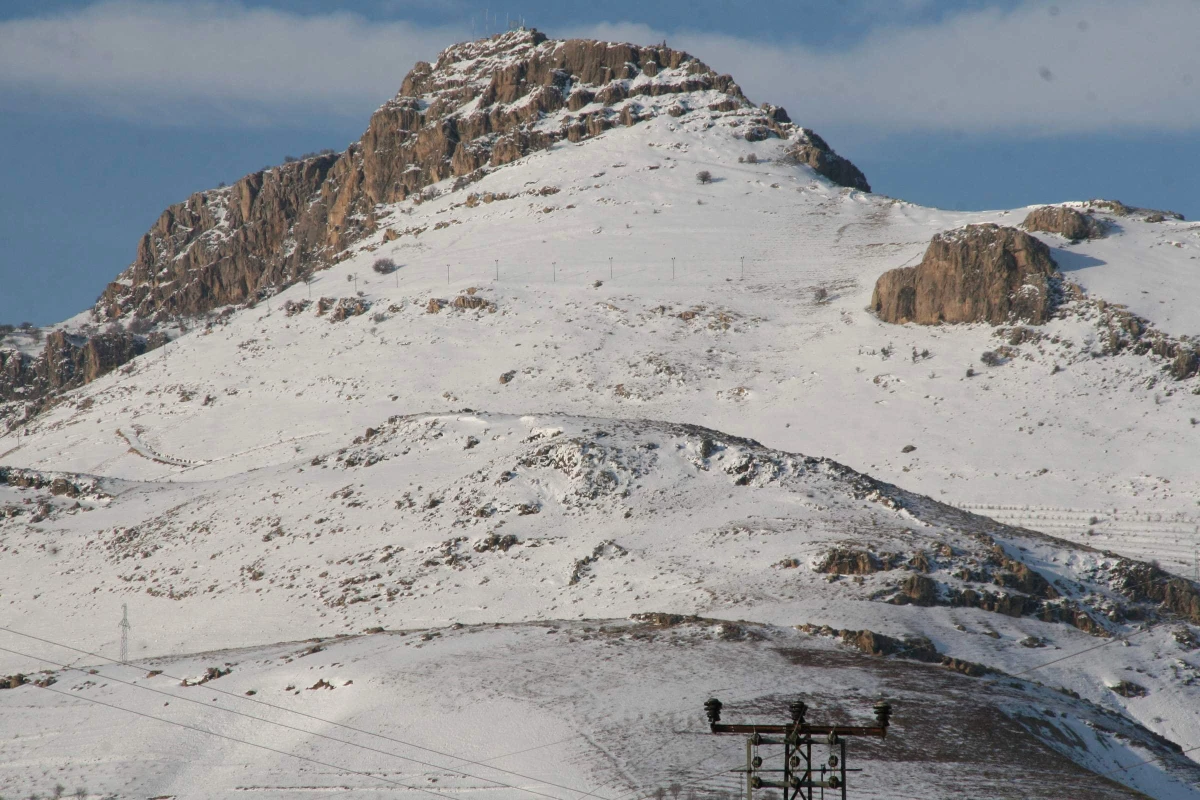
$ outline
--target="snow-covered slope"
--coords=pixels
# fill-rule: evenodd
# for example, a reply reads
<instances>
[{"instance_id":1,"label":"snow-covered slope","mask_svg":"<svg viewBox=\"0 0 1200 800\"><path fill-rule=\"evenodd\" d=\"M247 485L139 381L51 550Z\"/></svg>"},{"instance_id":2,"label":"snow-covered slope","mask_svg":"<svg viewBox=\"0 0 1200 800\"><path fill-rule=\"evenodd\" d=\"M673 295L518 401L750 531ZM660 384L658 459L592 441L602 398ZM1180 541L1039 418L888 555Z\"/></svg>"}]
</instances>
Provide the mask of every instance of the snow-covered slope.
<instances>
[{"instance_id":1,"label":"snow-covered slope","mask_svg":"<svg viewBox=\"0 0 1200 800\"><path fill-rule=\"evenodd\" d=\"M871 705L883 694L896 708L887 739L849 742L850 796L895 799L920 797L1057 798L1197 797L1199 769L1120 715L1026 680L976 679L913 662L871 658L792 630L698 619L637 622L607 620L402 631L145 662L143 669L101 665L93 674L86 657L46 690L28 687L4 707L28 721L18 736L5 738L0 784L24 792L85 787L91 796L208 798L481 797L628 800L665 790L688 797L737 797L745 758L743 738L709 734L701 704L714 694L725 702L725 721L777 723L787 718L787 702L803 696L813 723L872 724ZM11 646L59 663L73 662L77 654L29 642ZM1167 763L1169 770L1120 771L1122 767L1152 757ZM779 747L760 747L768 766L779 766ZM112 705L169 721L134 717ZM818 744L814 754L824 763L829 748ZM212 730L239 743L200 733ZM1133 791L1112 780L1120 774Z\"/></svg>"},{"instance_id":2,"label":"snow-covered slope","mask_svg":"<svg viewBox=\"0 0 1200 800\"><path fill-rule=\"evenodd\" d=\"M1197 380L1171 382L1153 356L1099 356L1098 312L1090 306L1053 321L1000 368L980 365L980 353L1006 344L989 325L931 328L882 324L864 310L877 275L920 256L932 232L985 219L1016 225L1024 213L954 214L845 190L779 161L779 140L745 143L726 121L710 129L702 112L679 119L664 116L581 143L560 145L433 201L381 210L390 227L338 266L270 300L191 333L95 384L28 426L19 446L15 432L0 440L4 463L159 480L215 478L336 446L391 413L467 407L516 413L547 410L608 416L684 420L751 437L780 449L819 453L951 503L1074 511L1104 546L1119 549L1130 519L1182 525L1142 550L1181 570L1191 566L1190 534L1196 526L1200 484L1189 450L1200 430ZM1200 313L1186 288L1196 279L1200 227L1173 220L1150 224L1127 216L1109 237L1073 245L1046 235L1069 278L1137 311L1175 336L1200 331ZM319 297L352 297L358 288L371 310L336 323L316 308ZM118 432L135 430L157 453L203 466L188 468L143 459ZM452 301L472 287L486 308L428 313L430 299ZM394 275L379 276L370 267L381 256L403 265ZM304 303L311 293L313 304L294 316L284 315L284 303ZM694 176L703 167L716 182L700 186ZM736 162L748 152L761 158L757 165Z\"/></svg>"},{"instance_id":3,"label":"snow-covered slope","mask_svg":"<svg viewBox=\"0 0 1200 800\"><path fill-rule=\"evenodd\" d=\"M0 442L0 601L5 626L115 657L122 603L129 606L135 659L397 628L504 623L528 637L530 620L583 622L657 611L757 623L768 641L808 631L793 646L844 657L863 631L893 638L902 651L974 674L986 666L1001 678L939 677L985 684L995 707L1013 704L1002 676L1024 676L1080 695L1068 733L1034 725L1037 741L1089 769L1106 773L1137 760L1083 735L1100 707L1175 743L1200 744L1194 628L1171 614L1200 615L1190 576L1198 536L1200 376L1175 382L1154 353L1105 353L1105 313L1119 303L1175 338L1200 333L1196 294L1200 225L1109 213L1106 237L1077 243L1041 233L1067 278L1085 289L1038 330L885 325L866 309L877 276L919 259L933 233L975 221L1018 225L1027 210L951 213L839 187L785 157L780 139L745 140L753 109L709 112L700 98L680 117L667 112L577 143L560 142L455 190L450 183L372 212L379 231L341 254L338 264L268 299L189 321L171 342L77 391ZM203 778L240 786L237 771L188 766L173 756L107 773L132 792L177 792ZM579 754L570 786L604 782L649 792L668 767L617 753L606 764ZM557 721L526 703L512 711L533 746L545 744L610 699L557 702ZM100 752L65 735L62 716L26 686L0 694L65 752ZM394 686L415 643L375 650L372 639L340 644L381 685ZM1158 797L1192 797L1162 760L1114 776ZM20 744L9 779L24 791L37 770L58 769L35 739ZM732 659L686 694L761 685ZM329 713L378 721L394 704L375 690ZM261 659L262 682L293 680L276 662L290 648L221 659ZM282 765L254 760L243 785L280 785ZM913 779L929 797L962 794L949 778ZM696 670L691 659L655 654L653 670ZM0 651L5 671L33 671L25 656ZM526 650L537 663L576 663L541 647ZM455 685L479 685L497 674L464 669ZM829 685L865 692L853 670ZM1152 745L1121 742L1143 758L1157 757ZM1157 558L1165 572L1120 557ZM971 787L999 797L983 774ZM393 273L372 269L381 257L399 265ZM171 669L199 670L204 656Z\"/></svg>"}]
</instances>

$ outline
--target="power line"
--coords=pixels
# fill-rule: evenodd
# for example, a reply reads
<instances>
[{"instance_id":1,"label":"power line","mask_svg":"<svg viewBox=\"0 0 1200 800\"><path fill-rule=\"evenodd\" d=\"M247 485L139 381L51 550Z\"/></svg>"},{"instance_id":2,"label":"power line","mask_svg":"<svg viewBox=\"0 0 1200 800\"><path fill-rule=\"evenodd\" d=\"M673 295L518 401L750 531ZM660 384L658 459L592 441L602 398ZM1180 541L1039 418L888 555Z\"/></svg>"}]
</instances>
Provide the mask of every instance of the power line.
<instances>
[{"instance_id":1,"label":"power line","mask_svg":"<svg viewBox=\"0 0 1200 800\"><path fill-rule=\"evenodd\" d=\"M556 796L507 784L491 779L404 756L357 743L333 737L323 734L219 706L210 706L200 701L105 675L106 680L197 705L207 709L213 709L330 741L359 748L373 753L393 757L423 766L454 773L462 776L495 784L500 787L514 789L554 800L562 800ZM0 651L51 664L67 670L84 671L79 668L70 666L42 657L0 647Z\"/></svg>"},{"instance_id":2,"label":"power line","mask_svg":"<svg viewBox=\"0 0 1200 800\"><path fill-rule=\"evenodd\" d=\"M38 686L43 690L67 697L81 700L98 705L178 727L188 730L209 735L232 742L245 745L339 771L387 783L391 785L440 797L456 800L455 796L423 787L415 786L346 767L341 766L234 737L127 708L88 697L58 690L45 686Z\"/></svg>"},{"instance_id":3,"label":"power line","mask_svg":"<svg viewBox=\"0 0 1200 800\"><path fill-rule=\"evenodd\" d=\"M534 781L553 787L580 794L581 798L592 797L597 797L601 800L617 800L596 794L608 784L603 784L591 790L586 790L575 787L559 784L547 780L487 764L482 761L470 759L430 748L383 734L373 732L274 704L269 702L249 697L215 687L210 685L208 690L218 694L286 713L291 713L318 722L368 736L374 737L397 744L406 746L463 763L471 764L512 776ZM138 665L124 661L117 661L94 652L78 648L59 642L19 631L8 627L0 626L0 630L47 644L67 649L80 654L94 657L110 663L137 669L142 669ZM583 735L579 734L575 736L545 745L538 745L527 750L533 750L572 740ZM734 700L757 696L760 692L756 691L733 698ZM437 768L464 775L468 774L440 765L432 765ZM169 679L183 681L183 678L163 672L162 676ZM508 786L498 781L467 775L480 780L489 780L502 786ZM538 662L553 666L561 666L555 662ZM273 725L283 723L273 723L269 720L261 720ZM49 663L58 663L47 659L40 659ZM663 749L665 744L650 753ZM136 684L132 684L140 688L149 688ZM178 695L168 695L187 700ZM411 759L407 759L419 763L425 763ZM395 756L401 758L405 756ZM524 750L519 752L528 752ZM507 755L516 755L511 753Z\"/></svg>"},{"instance_id":4,"label":"power line","mask_svg":"<svg viewBox=\"0 0 1200 800\"><path fill-rule=\"evenodd\" d=\"M1010 674L1010 677L1018 677L1043 668L1107 646L1119 641L1127 641L1135 636L1148 632L1161 623L1157 622L1148 625L1142 629L1126 635L1111 638L1102 643L1035 666L1022 671Z\"/></svg>"},{"instance_id":5,"label":"power line","mask_svg":"<svg viewBox=\"0 0 1200 800\"><path fill-rule=\"evenodd\" d=\"M1143 760L1127 766L1117 768L1104 772L1095 774L1101 777L1133 769L1140 766L1162 760L1166 756L1158 756ZM1195 751L1200 749L1200 745L1197 745L1181 750L1176 754L1180 755Z\"/></svg>"},{"instance_id":6,"label":"power line","mask_svg":"<svg viewBox=\"0 0 1200 800\"><path fill-rule=\"evenodd\" d=\"M603 784L589 791L556 783L532 776L490 765L478 760L469 759L429 748L399 739L319 717L311 714L231 692L211 685L206 688L211 692L276 710L297 715L311 720L357 733L410 747L465 763L479 766L505 774L511 775L580 794L581 798L596 797L602 800L619 800L619 798L609 798L596 793L612 783ZM220 710L288 728L324 738L396 757L480 780L484 780L505 787L529 792L533 791L510 786L501 782L468 774L458 770L440 765L430 765L420 761L384 751L377 751L372 748L286 725L217 706ZM143 669L135 664L111 659L100 654L3 626L0 626L0 630L29 639L70 650L80 654L94 657L106 662L137 669ZM189 702L199 702L175 694L167 693L137 684L130 683L129 685ZM558 741L516 752L521 753L579 738L581 734ZM757 696L762 692L756 691L733 698L734 700ZM17 653L17 654L54 664L59 663L48 659ZM162 676L169 679L183 681L181 677L162 672ZM655 749L650 754L657 752L667 746L668 742ZM539 662L554 666L560 666L554 662ZM208 709L215 707L201 703L197 703ZM109 678L115 682L128 683L115 678ZM508 753L513 756L518 753Z\"/></svg>"},{"instance_id":7,"label":"power line","mask_svg":"<svg viewBox=\"0 0 1200 800\"><path fill-rule=\"evenodd\" d=\"M353 730L353 732L371 736L393 742L398 745L416 748L414 749L432 753L445 758L451 758L463 763L480 765L487 769L495 770L504 774L524 778L528 781L534 781L545 784L559 789L563 789L580 794L586 794L583 789L579 789L544 780L541 778L530 775L524 775L519 772L504 769L479 762L472 759L455 756L451 753L445 753L441 751L433 750L429 747L423 747L401 739L396 739L381 733L374 733L369 730L365 730L323 718L292 709L285 708L281 705L277 705L249 697L242 696L213 686L209 686L210 691L247 702L265 706L268 708L286 712L308 718L313 721L349 730ZM489 783L495 783L501 787L518 790L518 792L526 792L539 795L545 798L553 798L553 800L560 800L557 796L538 792L532 789L523 789L520 787L510 786L506 783L477 775L471 775L467 772L450 768L441 764L433 764L405 756L401 756L397 753L390 753L386 751L374 750L374 748L341 739L337 739L325 734L315 733L303 728L296 728L286 723L272 721L262 717L257 717L241 711L236 711L232 709L223 708L223 706L212 706L199 703L207 709L216 708L229 713L246 717L278 726L292 730L299 730L299 732L338 742L341 744L364 748L364 750L369 750L397 758L400 758L424 766L430 766L435 769L443 770L468 777L473 778L477 781L486 781ZM35 640L35 642L41 642L76 652L81 652L85 655L93 656L100 658L111 663L115 663L125 667L136 667L136 664L114 661L110 658L105 658L99 654L86 650L81 650L70 645L57 642L56 641L13 630L7 627L0 627L0 631L5 631L9 633L15 633L19 636ZM177 694L166 692L149 687L116 678L108 678L110 680L138 688L150 692L154 692L169 697L177 698L188 703L198 703L198 700L194 700L190 698L182 697ZM31 656L22 652L0 648L6 652L13 652L14 655L21 655L39 661L56 664L67 669L79 669L76 667L71 667L52 660L38 656ZM165 678L176 680L185 680L176 675L170 675L166 673L160 673ZM606 797L600 800L608 800Z\"/></svg>"}]
</instances>

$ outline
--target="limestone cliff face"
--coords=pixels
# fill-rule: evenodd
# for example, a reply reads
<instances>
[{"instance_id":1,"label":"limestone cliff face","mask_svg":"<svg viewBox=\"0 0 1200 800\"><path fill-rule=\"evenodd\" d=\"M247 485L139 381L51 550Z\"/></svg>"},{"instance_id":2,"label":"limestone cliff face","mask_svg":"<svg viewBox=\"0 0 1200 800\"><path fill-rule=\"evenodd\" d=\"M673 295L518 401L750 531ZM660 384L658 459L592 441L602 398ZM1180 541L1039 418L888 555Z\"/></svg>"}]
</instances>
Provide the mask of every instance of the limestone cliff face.
<instances>
[{"instance_id":1,"label":"limestone cliff face","mask_svg":"<svg viewBox=\"0 0 1200 800\"><path fill-rule=\"evenodd\" d=\"M644 47L587 40L554 41L527 29L447 48L434 64L418 63L405 78L397 96L375 111L362 138L341 154L324 155L251 174L229 187L201 192L166 210L142 241L134 264L105 289L95 309L102 318L193 316L221 306L246 301L294 281L309 270L331 264L346 247L376 229L376 205L399 202L448 177L468 181L561 140L580 141L616 126L634 125L664 110L663 103L646 104L648 97L679 96L666 112L677 116L701 109L720 112L755 110L744 127L746 139L795 136L805 162L838 182L866 189L866 178L815 135L793 126L783 110L769 105L756 110L730 75L720 75L689 54L663 46Z\"/></svg>"},{"instance_id":2,"label":"limestone cliff face","mask_svg":"<svg viewBox=\"0 0 1200 800\"><path fill-rule=\"evenodd\" d=\"M985 322L996 324L1017 320L1037 324L1045 323L1054 308L1051 280L1057 269L1046 245L1018 229L990 224L967 226L935 235L919 266L890 270L882 275L875 286L871 306L881 320L894 323L911 322L928 325L944 323Z\"/></svg>"}]
</instances>

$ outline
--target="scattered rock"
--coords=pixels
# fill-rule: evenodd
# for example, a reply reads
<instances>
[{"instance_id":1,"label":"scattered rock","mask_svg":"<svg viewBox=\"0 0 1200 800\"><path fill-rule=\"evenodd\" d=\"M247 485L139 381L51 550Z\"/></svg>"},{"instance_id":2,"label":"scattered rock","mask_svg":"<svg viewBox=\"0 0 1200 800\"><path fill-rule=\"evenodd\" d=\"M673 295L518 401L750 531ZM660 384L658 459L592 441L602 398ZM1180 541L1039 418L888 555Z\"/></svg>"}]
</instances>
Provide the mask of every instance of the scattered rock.
<instances>
[{"instance_id":1,"label":"scattered rock","mask_svg":"<svg viewBox=\"0 0 1200 800\"><path fill-rule=\"evenodd\" d=\"M1114 684L1109 684L1108 688L1115 693L1126 698L1133 698L1144 697L1149 693L1146 688L1134 682L1126 680L1121 680Z\"/></svg>"},{"instance_id":2,"label":"scattered rock","mask_svg":"<svg viewBox=\"0 0 1200 800\"><path fill-rule=\"evenodd\" d=\"M891 568L869 551L835 548L829 552L816 568L817 572L828 574L847 575L866 575Z\"/></svg>"},{"instance_id":3,"label":"scattered rock","mask_svg":"<svg viewBox=\"0 0 1200 800\"><path fill-rule=\"evenodd\" d=\"M516 371L508 371L501 374L499 380L500 384L506 384L512 381L516 374Z\"/></svg>"},{"instance_id":4,"label":"scattered rock","mask_svg":"<svg viewBox=\"0 0 1200 800\"><path fill-rule=\"evenodd\" d=\"M358 297L340 298L334 306L330 318L330 322L337 322L342 321L352 316L358 316L366 313L370 307L370 303Z\"/></svg>"},{"instance_id":5,"label":"scattered rock","mask_svg":"<svg viewBox=\"0 0 1200 800\"><path fill-rule=\"evenodd\" d=\"M909 453L914 451L918 448L911 444L907 444L902 448L901 453Z\"/></svg>"},{"instance_id":6,"label":"scattered rock","mask_svg":"<svg viewBox=\"0 0 1200 800\"><path fill-rule=\"evenodd\" d=\"M475 295L472 293L459 296L453 302L454 307L460 309L481 309L489 307L490 303L482 297Z\"/></svg>"},{"instance_id":7,"label":"scattered rock","mask_svg":"<svg viewBox=\"0 0 1200 800\"><path fill-rule=\"evenodd\" d=\"M925 575L917 574L911 574L901 583L900 592L896 599L897 604L910 604L920 606L932 606L937 604L939 595L937 582Z\"/></svg>"}]
</instances>

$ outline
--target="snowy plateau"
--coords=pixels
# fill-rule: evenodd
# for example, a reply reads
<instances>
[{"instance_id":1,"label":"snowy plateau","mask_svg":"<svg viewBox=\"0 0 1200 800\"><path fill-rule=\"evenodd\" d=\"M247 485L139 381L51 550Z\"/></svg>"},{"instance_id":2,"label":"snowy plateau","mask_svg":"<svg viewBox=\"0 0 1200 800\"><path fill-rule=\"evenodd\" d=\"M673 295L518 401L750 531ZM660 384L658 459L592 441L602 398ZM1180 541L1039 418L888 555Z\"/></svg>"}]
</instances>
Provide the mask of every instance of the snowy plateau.
<instances>
[{"instance_id":1,"label":"snowy plateau","mask_svg":"<svg viewBox=\"0 0 1200 800\"><path fill-rule=\"evenodd\" d=\"M1200 224L1115 204L1068 202L1100 222L1105 235L1078 241L1036 232L1071 287L1045 324L886 324L869 305L880 274L921 260L933 235L974 223L1018 227L1033 208L971 213L933 209L839 185L785 155L787 139L745 135L759 108L715 108L710 90L639 97L639 119L574 141L558 140L463 182L449 178L372 211L377 225L304 280L278 285L259 298L159 326L170 341L62 396L0 438L0 676L0 795L106 798L308 798L397 797L726 800L743 795L744 740L710 734L702 703L719 696L727 722L780 722L797 696L810 705L810 721L866 725L879 698L894 707L887 738L849 741L850 798L1200 798L1200 594L1193 582L1200 521L1200 375L1177 379L1156 353L1104 346L1114 307L1185 343L1200 332ZM122 606L128 609L128 662L120 663ZM48 330L82 331L88 311ZM530 125L558 127L562 114L550 111ZM33 351L18 331L3 346Z\"/></svg>"}]
</instances>

